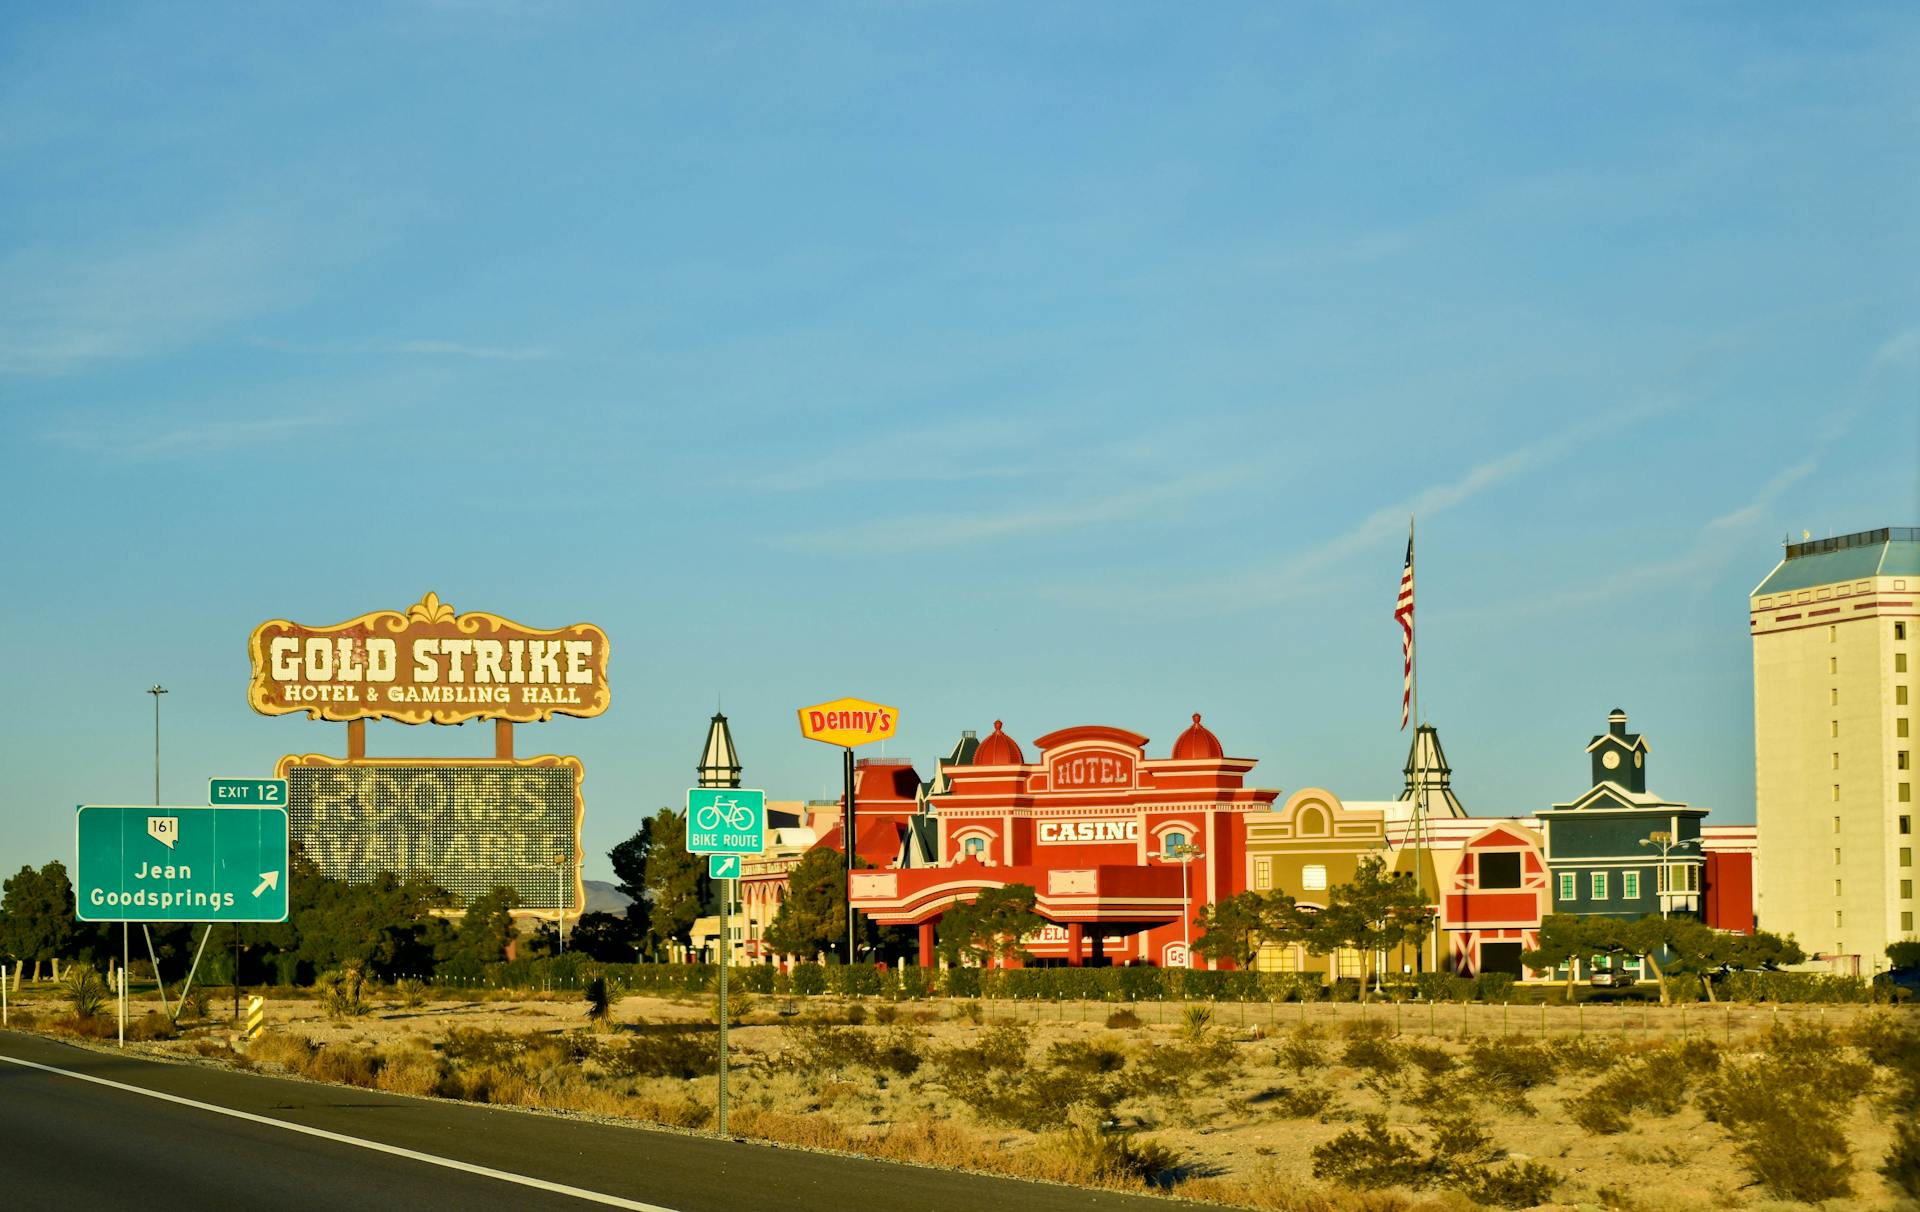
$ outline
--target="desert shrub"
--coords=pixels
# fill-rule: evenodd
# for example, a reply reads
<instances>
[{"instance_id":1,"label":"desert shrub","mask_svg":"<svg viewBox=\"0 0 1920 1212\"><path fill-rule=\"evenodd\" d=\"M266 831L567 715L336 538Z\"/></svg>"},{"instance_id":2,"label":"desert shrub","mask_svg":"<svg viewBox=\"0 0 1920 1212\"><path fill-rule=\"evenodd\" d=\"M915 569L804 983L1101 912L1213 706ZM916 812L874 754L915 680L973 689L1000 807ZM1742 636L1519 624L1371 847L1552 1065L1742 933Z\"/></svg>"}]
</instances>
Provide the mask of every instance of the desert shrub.
<instances>
[{"instance_id":1,"label":"desert shrub","mask_svg":"<svg viewBox=\"0 0 1920 1212\"><path fill-rule=\"evenodd\" d=\"M1392 1036L1392 1029L1385 1020L1378 1018L1358 1018L1348 1020L1340 1025L1340 1033L1350 1040L1382 1041Z\"/></svg>"},{"instance_id":2,"label":"desert shrub","mask_svg":"<svg viewBox=\"0 0 1920 1212\"><path fill-rule=\"evenodd\" d=\"M1699 1077L1709 1075L1719 1067L1721 1056L1720 1046L1710 1039L1695 1037L1667 1047L1666 1052L1677 1066L1692 1076Z\"/></svg>"},{"instance_id":3,"label":"desert shrub","mask_svg":"<svg viewBox=\"0 0 1920 1212\"><path fill-rule=\"evenodd\" d=\"M203 986L187 989L181 996L177 1017L183 1017L204 1020L207 1016L209 1001L209 993Z\"/></svg>"},{"instance_id":4,"label":"desert shrub","mask_svg":"<svg viewBox=\"0 0 1920 1212\"><path fill-rule=\"evenodd\" d=\"M1110 1030L1127 1029L1137 1029L1143 1025L1141 1018L1133 1010L1123 1007L1108 1014L1105 1021L1106 1028Z\"/></svg>"},{"instance_id":5,"label":"desert shrub","mask_svg":"<svg viewBox=\"0 0 1920 1212\"><path fill-rule=\"evenodd\" d=\"M1494 1039L1481 1037L1469 1042L1467 1053L1468 1082L1475 1088L1492 1096L1504 1099L1517 1110L1527 1110L1525 1096L1528 1091L1552 1081L1560 1070L1559 1060L1552 1048L1515 1037Z\"/></svg>"},{"instance_id":6,"label":"desert shrub","mask_svg":"<svg viewBox=\"0 0 1920 1212\"><path fill-rule=\"evenodd\" d=\"M369 1008L362 999L365 986L364 974L358 967L350 966L343 969L328 970L315 979L313 990L322 1001L329 1018L351 1017L366 1014Z\"/></svg>"},{"instance_id":7,"label":"desert shrub","mask_svg":"<svg viewBox=\"0 0 1920 1212\"><path fill-rule=\"evenodd\" d=\"M865 1005L854 1003L846 1006L843 1012L844 1019L848 1024L856 1026L863 1025L867 1017L867 1011Z\"/></svg>"},{"instance_id":8,"label":"desert shrub","mask_svg":"<svg viewBox=\"0 0 1920 1212\"><path fill-rule=\"evenodd\" d=\"M841 1028L823 1024L800 1024L786 1028L792 1042L783 1057L783 1063L797 1071L810 1074L859 1067L872 1067L875 1061L876 1047L872 1038L862 1029L849 1027Z\"/></svg>"},{"instance_id":9,"label":"desert shrub","mask_svg":"<svg viewBox=\"0 0 1920 1212\"><path fill-rule=\"evenodd\" d=\"M307 1075L317 1080L370 1088L374 1086L379 1064L377 1056L370 1051L345 1044L329 1044L321 1047L314 1052L306 1067Z\"/></svg>"},{"instance_id":10,"label":"desert shrub","mask_svg":"<svg viewBox=\"0 0 1920 1212\"><path fill-rule=\"evenodd\" d=\"M1458 1063L1451 1054L1440 1046L1410 1041L1399 1044L1399 1053L1407 1063L1419 1069L1428 1077L1439 1077L1451 1072L1457 1067Z\"/></svg>"},{"instance_id":11,"label":"desert shrub","mask_svg":"<svg viewBox=\"0 0 1920 1212\"><path fill-rule=\"evenodd\" d=\"M404 977L394 982L393 991L404 1007L418 1007L426 1003L427 997L427 987L425 982L415 977Z\"/></svg>"},{"instance_id":12,"label":"desert shrub","mask_svg":"<svg viewBox=\"0 0 1920 1212\"><path fill-rule=\"evenodd\" d=\"M900 1014L898 1006L888 1003L884 1003L875 1007L874 1016L876 1023L883 1025L892 1025L898 1021Z\"/></svg>"},{"instance_id":13,"label":"desert shrub","mask_svg":"<svg viewBox=\"0 0 1920 1212\"><path fill-rule=\"evenodd\" d=\"M1920 1200L1920 1124L1910 1118L1896 1124L1894 1142L1878 1172L1893 1186L1911 1199Z\"/></svg>"},{"instance_id":14,"label":"desert shrub","mask_svg":"<svg viewBox=\"0 0 1920 1212\"><path fill-rule=\"evenodd\" d=\"M70 966L62 981L62 994L76 1019L87 1020L101 1014L111 993L97 971L89 964L75 964Z\"/></svg>"},{"instance_id":15,"label":"desert shrub","mask_svg":"<svg viewBox=\"0 0 1920 1212\"><path fill-rule=\"evenodd\" d=\"M446 1073L444 1062L423 1042L415 1040L402 1045L382 1050L381 1063L375 1075L375 1087L387 1092L424 1096L439 1092Z\"/></svg>"},{"instance_id":16,"label":"desert shrub","mask_svg":"<svg viewBox=\"0 0 1920 1212\"><path fill-rule=\"evenodd\" d=\"M1400 1052L1390 1043L1379 1037L1363 1036L1352 1040L1343 1051L1341 1060L1344 1065L1359 1070L1379 1079L1390 1079L1399 1076L1404 1063Z\"/></svg>"},{"instance_id":17,"label":"desert shrub","mask_svg":"<svg viewBox=\"0 0 1920 1212\"><path fill-rule=\"evenodd\" d=\"M953 1020L978 1024L983 1021L984 1013L982 1005L977 1001L965 1001L957 1003L953 1008L951 1016Z\"/></svg>"},{"instance_id":18,"label":"desert shrub","mask_svg":"<svg viewBox=\"0 0 1920 1212\"><path fill-rule=\"evenodd\" d=\"M1281 1064L1292 1069L1296 1074L1305 1074L1308 1070L1323 1068L1327 1063L1327 1053L1323 1034L1318 1027L1311 1024L1302 1024L1281 1042L1277 1058Z\"/></svg>"},{"instance_id":19,"label":"desert shrub","mask_svg":"<svg viewBox=\"0 0 1920 1212\"><path fill-rule=\"evenodd\" d=\"M1723 1061L1700 1097L1700 1104L1708 1119L1723 1126L1735 1140L1736 1153L1750 1175L1777 1198L1816 1202L1850 1193L1851 1158L1843 1126L1844 1117L1871 1080L1871 1066L1847 1056L1835 1034L1821 1026L1784 1026L1768 1032L1760 1056L1747 1062Z\"/></svg>"},{"instance_id":20,"label":"desert shrub","mask_svg":"<svg viewBox=\"0 0 1920 1212\"><path fill-rule=\"evenodd\" d=\"M277 1064L293 1072L304 1073L314 1053L314 1045L306 1036L292 1032L266 1031L246 1043L246 1057L251 1064Z\"/></svg>"},{"instance_id":21,"label":"desert shrub","mask_svg":"<svg viewBox=\"0 0 1920 1212\"><path fill-rule=\"evenodd\" d=\"M750 995L729 990L727 1002L727 1019L729 1027L741 1025L747 1017L758 1008L758 1000ZM718 1022L720 1015L720 1010L717 998L707 1013L709 1021Z\"/></svg>"},{"instance_id":22,"label":"desert shrub","mask_svg":"<svg viewBox=\"0 0 1920 1212\"><path fill-rule=\"evenodd\" d=\"M1128 1091L1141 1096L1163 1098L1177 1103L1193 1096L1203 1088L1226 1081L1232 1074L1235 1057L1232 1041L1218 1034L1197 1040L1168 1045L1140 1047L1128 1076Z\"/></svg>"},{"instance_id":23,"label":"desert shrub","mask_svg":"<svg viewBox=\"0 0 1920 1212\"><path fill-rule=\"evenodd\" d=\"M1887 1068L1920 1070L1920 1033L1888 1013L1881 1011L1862 1016L1854 1025L1849 1035L1850 1042L1873 1064Z\"/></svg>"},{"instance_id":24,"label":"desert shrub","mask_svg":"<svg viewBox=\"0 0 1920 1212\"><path fill-rule=\"evenodd\" d=\"M178 1037L178 1032L173 1022L164 1014L157 1010L151 1011L129 1024L127 1031L128 1038L137 1041L171 1040Z\"/></svg>"},{"instance_id":25,"label":"desert shrub","mask_svg":"<svg viewBox=\"0 0 1920 1212\"><path fill-rule=\"evenodd\" d=\"M1183 1008L1182 1014L1181 1031L1182 1037L1190 1041L1203 1039L1211 1029L1215 1018L1213 1007L1203 1004L1190 1004Z\"/></svg>"},{"instance_id":26,"label":"desert shrub","mask_svg":"<svg viewBox=\"0 0 1920 1212\"><path fill-rule=\"evenodd\" d=\"M1569 1035L1551 1038L1543 1044L1564 1068L1580 1073L1603 1072L1611 1068L1618 1058L1618 1049L1616 1045L1600 1038Z\"/></svg>"},{"instance_id":27,"label":"desert shrub","mask_svg":"<svg viewBox=\"0 0 1920 1212\"><path fill-rule=\"evenodd\" d=\"M902 1077L910 1076L919 1070L923 1061L923 1044L921 1036L902 1026L889 1031L884 1039L875 1049L874 1066Z\"/></svg>"},{"instance_id":28,"label":"desert shrub","mask_svg":"<svg viewBox=\"0 0 1920 1212\"><path fill-rule=\"evenodd\" d=\"M1377 1114L1365 1116L1360 1127L1347 1130L1313 1149L1311 1155L1313 1176L1322 1180L1365 1189L1393 1186L1423 1187L1430 1179L1427 1160L1410 1136L1387 1129L1385 1118Z\"/></svg>"},{"instance_id":29,"label":"desert shrub","mask_svg":"<svg viewBox=\"0 0 1920 1212\"><path fill-rule=\"evenodd\" d=\"M938 1079L950 1093L984 1119L1037 1131L1060 1125L1086 1109L1107 1113L1124 1094L1120 1070L1108 1068L1113 1052L1100 1046L1075 1043L1053 1045L1042 1065L1028 1065L1030 1031L1024 1024L1003 1024L988 1030L978 1042L942 1051L935 1056Z\"/></svg>"},{"instance_id":30,"label":"desert shrub","mask_svg":"<svg viewBox=\"0 0 1920 1212\"><path fill-rule=\"evenodd\" d=\"M1057 1148L1069 1164L1086 1180L1094 1182L1130 1181L1153 1185L1169 1182L1182 1164L1177 1151L1149 1139L1102 1131L1091 1127L1074 1127L1059 1137Z\"/></svg>"},{"instance_id":31,"label":"desert shrub","mask_svg":"<svg viewBox=\"0 0 1920 1212\"><path fill-rule=\"evenodd\" d=\"M1280 1117L1295 1119L1317 1119L1331 1110L1337 1098L1331 1089L1309 1083L1303 1083L1296 1086L1283 1088L1275 1092L1267 1102Z\"/></svg>"},{"instance_id":32,"label":"desert shrub","mask_svg":"<svg viewBox=\"0 0 1920 1212\"><path fill-rule=\"evenodd\" d=\"M1429 1001L1438 1001L1447 1000L1449 996L1451 978L1447 973L1431 972L1423 972L1416 975L1413 983L1418 996Z\"/></svg>"},{"instance_id":33,"label":"desert shrub","mask_svg":"<svg viewBox=\"0 0 1920 1212\"><path fill-rule=\"evenodd\" d=\"M622 995L622 991L603 974L596 974L587 981L583 994L589 1020L595 1024L604 1027L612 1021L614 1009Z\"/></svg>"},{"instance_id":34,"label":"desert shrub","mask_svg":"<svg viewBox=\"0 0 1920 1212\"><path fill-rule=\"evenodd\" d=\"M1555 1171L1543 1165L1529 1161L1517 1161L1498 1168L1482 1167L1475 1170L1457 1186L1475 1202L1511 1209L1529 1208L1546 1202L1563 1180Z\"/></svg>"},{"instance_id":35,"label":"desert shrub","mask_svg":"<svg viewBox=\"0 0 1920 1212\"><path fill-rule=\"evenodd\" d=\"M449 1062L459 1065L479 1065L503 1063L512 1059L520 1050L523 1037L513 1032L454 1026L449 1029L440 1044L441 1052Z\"/></svg>"},{"instance_id":36,"label":"desert shrub","mask_svg":"<svg viewBox=\"0 0 1920 1212\"><path fill-rule=\"evenodd\" d=\"M732 968L730 979L735 986L742 991L760 994L771 994L775 992L776 969L771 964L756 964Z\"/></svg>"},{"instance_id":37,"label":"desert shrub","mask_svg":"<svg viewBox=\"0 0 1920 1212\"><path fill-rule=\"evenodd\" d=\"M792 993L808 997L826 992L827 978L824 966L810 961L794 964L791 974Z\"/></svg>"},{"instance_id":38,"label":"desert shrub","mask_svg":"<svg viewBox=\"0 0 1920 1212\"><path fill-rule=\"evenodd\" d=\"M1642 1110L1660 1116L1670 1116L1679 1110L1684 1101L1690 1070L1670 1050L1643 1058L1614 1070L1584 1094L1568 1100L1565 1105L1571 1120L1591 1134L1608 1135L1625 1131L1631 1124L1631 1116Z\"/></svg>"},{"instance_id":39,"label":"desert shrub","mask_svg":"<svg viewBox=\"0 0 1920 1212\"><path fill-rule=\"evenodd\" d=\"M1472 979L1459 976L1451 976L1447 979L1446 994L1446 999L1458 1003L1465 1003L1473 1000L1475 989Z\"/></svg>"},{"instance_id":40,"label":"desert shrub","mask_svg":"<svg viewBox=\"0 0 1920 1212\"><path fill-rule=\"evenodd\" d=\"M609 1075L620 1077L652 1077L688 1079L716 1073L718 1068L718 1036L695 1031L676 1030L649 1032L606 1043L594 1049L593 1056Z\"/></svg>"},{"instance_id":41,"label":"desert shrub","mask_svg":"<svg viewBox=\"0 0 1920 1212\"><path fill-rule=\"evenodd\" d=\"M1484 972L1473 978L1475 996L1481 1001L1489 1003L1503 1002L1510 998L1516 980L1511 974Z\"/></svg>"}]
</instances>

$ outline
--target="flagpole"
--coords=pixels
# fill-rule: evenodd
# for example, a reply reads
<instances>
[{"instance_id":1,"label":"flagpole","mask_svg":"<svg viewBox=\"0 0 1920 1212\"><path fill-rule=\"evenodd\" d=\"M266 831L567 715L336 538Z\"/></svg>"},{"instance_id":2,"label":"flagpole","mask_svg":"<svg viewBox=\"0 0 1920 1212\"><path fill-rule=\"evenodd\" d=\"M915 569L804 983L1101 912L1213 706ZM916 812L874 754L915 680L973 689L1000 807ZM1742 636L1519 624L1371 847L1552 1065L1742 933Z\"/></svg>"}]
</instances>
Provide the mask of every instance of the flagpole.
<instances>
[{"instance_id":1,"label":"flagpole","mask_svg":"<svg viewBox=\"0 0 1920 1212\"><path fill-rule=\"evenodd\" d=\"M1427 789L1424 778L1423 751L1418 743L1423 719L1419 709L1418 675L1417 551L1415 544L1416 517L1409 515L1409 557L1416 598L1416 605L1410 645L1412 715L1415 733L1413 750L1414 804L1414 871L1417 885L1425 892L1425 860L1427 849ZM1427 969L1431 972L1439 971L1437 952L1437 916L1430 925L1427 937ZM1436 886L1433 891L1437 898L1438 890Z\"/></svg>"}]
</instances>

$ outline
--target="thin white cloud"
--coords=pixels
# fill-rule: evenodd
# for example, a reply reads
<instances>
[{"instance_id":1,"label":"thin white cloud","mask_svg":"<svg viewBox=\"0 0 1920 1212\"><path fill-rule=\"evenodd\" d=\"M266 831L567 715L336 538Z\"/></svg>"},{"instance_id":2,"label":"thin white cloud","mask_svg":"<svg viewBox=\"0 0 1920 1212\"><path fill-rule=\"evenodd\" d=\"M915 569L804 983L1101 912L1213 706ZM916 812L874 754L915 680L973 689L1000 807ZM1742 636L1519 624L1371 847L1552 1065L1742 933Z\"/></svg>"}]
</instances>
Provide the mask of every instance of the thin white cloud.
<instances>
[{"instance_id":1,"label":"thin white cloud","mask_svg":"<svg viewBox=\"0 0 1920 1212\"><path fill-rule=\"evenodd\" d=\"M885 519L828 530L795 534L774 541L779 545L802 550L857 550L866 554L888 554L973 544L1004 538L1043 533L1054 534L1138 519L1174 505L1222 491L1242 482L1253 473L1251 468L1236 472L1216 470L1203 475L1138 485L1125 490L1072 502L1016 506L993 512L931 514Z\"/></svg>"},{"instance_id":2,"label":"thin white cloud","mask_svg":"<svg viewBox=\"0 0 1920 1212\"><path fill-rule=\"evenodd\" d=\"M266 419L223 420L167 427L108 421L44 433L45 441L114 462L136 464L197 457L290 439L325 421L321 416L302 416Z\"/></svg>"},{"instance_id":3,"label":"thin white cloud","mask_svg":"<svg viewBox=\"0 0 1920 1212\"><path fill-rule=\"evenodd\" d=\"M1894 334L1879 346L1870 360L1868 370L1870 375L1902 366L1920 364L1920 325Z\"/></svg>"},{"instance_id":4,"label":"thin white cloud","mask_svg":"<svg viewBox=\"0 0 1920 1212\"><path fill-rule=\"evenodd\" d=\"M424 357L443 357L501 361L535 361L552 357L552 351L544 347L526 346L494 346L435 339L385 340L338 343L314 343L255 337L247 342L255 347L289 354L334 356L346 354L402 355Z\"/></svg>"}]
</instances>

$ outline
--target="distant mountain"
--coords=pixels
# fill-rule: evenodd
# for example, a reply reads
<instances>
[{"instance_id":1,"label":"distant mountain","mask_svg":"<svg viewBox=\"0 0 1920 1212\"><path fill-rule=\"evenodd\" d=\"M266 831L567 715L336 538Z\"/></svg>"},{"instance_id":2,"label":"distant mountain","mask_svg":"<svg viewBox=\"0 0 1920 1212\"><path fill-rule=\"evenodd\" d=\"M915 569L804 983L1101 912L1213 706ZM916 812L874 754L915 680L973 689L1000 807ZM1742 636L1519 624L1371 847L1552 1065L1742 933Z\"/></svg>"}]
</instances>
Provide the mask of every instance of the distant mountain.
<instances>
[{"instance_id":1,"label":"distant mountain","mask_svg":"<svg viewBox=\"0 0 1920 1212\"><path fill-rule=\"evenodd\" d=\"M623 914L633 899L618 890L615 885L602 881L586 880L584 884L585 890L584 913L594 913Z\"/></svg>"}]
</instances>

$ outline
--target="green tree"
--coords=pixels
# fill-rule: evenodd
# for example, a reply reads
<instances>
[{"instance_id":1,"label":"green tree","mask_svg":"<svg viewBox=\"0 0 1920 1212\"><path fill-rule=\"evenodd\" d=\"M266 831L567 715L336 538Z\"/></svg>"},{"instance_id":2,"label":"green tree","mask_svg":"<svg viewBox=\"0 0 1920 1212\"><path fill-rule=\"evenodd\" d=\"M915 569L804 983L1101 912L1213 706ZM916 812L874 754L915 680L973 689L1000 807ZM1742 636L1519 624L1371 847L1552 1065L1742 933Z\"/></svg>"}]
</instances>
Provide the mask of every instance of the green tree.
<instances>
[{"instance_id":1,"label":"green tree","mask_svg":"<svg viewBox=\"0 0 1920 1212\"><path fill-rule=\"evenodd\" d=\"M648 823L649 835L644 888L649 898L648 922L653 933L663 940L672 940L684 947L690 946L693 925L705 911L712 895L704 857L692 855L685 847L685 813L664 807Z\"/></svg>"},{"instance_id":2,"label":"green tree","mask_svg":"<svg viewBox=\"0 0 1920 1212\"><path fill-rule=\"evenodd\" d=\"M984 890L970 903L957 904L942 916L937 931L939 953L952 965L967 961L983 966L995 959L1027 961L1032 958L1022 945L1025 939L1040 930L1047 922L1034 909L1038 895L1031 885L1014 884Z\"/></svg>"},{"instance_id":3,"label":"green tree","mask_svg":"<svg viewBox=\"0 0 1920 1212\"><path fill-rule=\"evenodd\" d=\"M1549 914L1543 918L1537 936L1537 947L1522 952L1521 961L1525 966L1536 971L1551 973L1555 969L1565 965L1567 971L1566 993L1569 1000L1575 999L1576 962L1591 957L1587 919L1571 914Z\"/></svg>"},{"instance_id":4,"label":"green tree","mask_svg":"<svg viewBox=\"0 0 1920 1212\"><path fill-rule=\"evenodd\" d=\"M644 927L631 916L594 912L583 914L575 926L569 929L566 943L569 950L596 961L607 963L631 963L637 959L640 945L644 938Z\"/></svg>"},{"instance_id":5,"label":"green tree","mask_svg":"<svg viewBox=\"0 0 1920 1212\"><path fill-rule=\"evenodd\" d=\"M1194 951L1205 958L1217 961L1230 960L1242 966L1250 966L1264 942L1286 943L1292 941L1284 924L1293 919L1294 899L1286 894L1248 891L1203 907L1195 921L1204 933L1194 944Z\"/></svg>"},{"instance_id":6,"label":"green tree","mask_svg":"<svg viewBox=\"0 0 1920 1212\"><path fill-rule=\"evenodd\" d=\"M74 894L64 864L55 859L36 871L30 866L23 866L18 874L4 881L4 896L0 898L0 953L34 965L33 979L38 980L41 963L60 957L74 945L79 935Z\"/></svg>"},{"instance_id":7,"label":"green tree","mask_svg":"<svg viewBox=\"0 0 1920 1212\"><path fill-rule=\"evenodd\" d=\"M808 960L824 950L844 955L848 929L847 878L843 853L824 846L816 846L804 855L789 876L786 894L765 934L766 944L776 954L795 955Z\"/></svg>"},{"instance_id":8,"label":"green tree","mask_svg":"<svg viewBox=\"0 0 1920 1212\"><path fill-rule=\"evenodd\" d=\"M1381 953L1424 938L1433 913L1425 895L1411 877L1388 873L1383 859L1371 856L1360 863L1352 880L1330 889L1327 907L1301 923L1300 930L1311 950L1329 956L1346 947L1377 958Z\"/></svg>"},{"instance_id":9,"label":"green tree","mask_svg":"<svg viewBox=\"0 0 1920 1212\"><path fill-rule=\"evenodd\" d=\"M1920 941L1910 939L1892 943L1887 946L1886 951L1891 967L1897 969L1920 967Z\"/></svg>"},{"instance_id":10,"label":"green tree","mask_svg":"<svg viewBox=\"0 0 1920 1212\"><path fill-rule=\"evenodd\" d=\"M511 911L522 903L518 893L510 887L497 886L487 893L474 899L468 907L457 929L443 947L443 967L459 975L478 976L486 964L503 960L506 946L516 933Z\"/></svg>"},{"instance_id":11,"label":"green tree","mask_svg":"<svg viewBox=\"0 0 1920 1212\"><path fill-rule=\"evenodd\" d=\"M632 900L626 909L627 916L644 928L648 926L648 904L646 898L647 863L653 840L651 822L644 822L631 836L608 851L608 857L616 877L616 888Z\"/></svg>"},{"instance_id":12,"label":"green tree","mask_svg":"<svg viewBox=\"0 0 1920 1212\"><path fill-rule=\"evenodd\" d=\"M1803 962L1806 956L1794 940L1763 931L1747 935L1718 931L1694 919L1672 919L1661 935L1673 954L1666 967L1668 971L1699 973L1709 1001L1716 1003L1715 980L1737 971L1778 970L1781 966Z\"/></svg>"}]
</instances>

